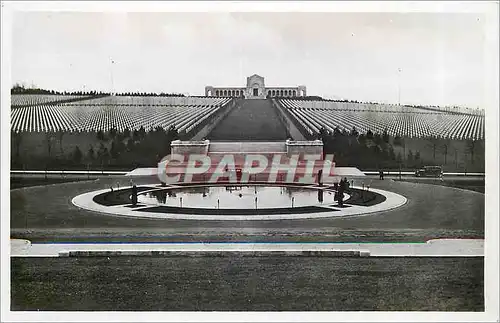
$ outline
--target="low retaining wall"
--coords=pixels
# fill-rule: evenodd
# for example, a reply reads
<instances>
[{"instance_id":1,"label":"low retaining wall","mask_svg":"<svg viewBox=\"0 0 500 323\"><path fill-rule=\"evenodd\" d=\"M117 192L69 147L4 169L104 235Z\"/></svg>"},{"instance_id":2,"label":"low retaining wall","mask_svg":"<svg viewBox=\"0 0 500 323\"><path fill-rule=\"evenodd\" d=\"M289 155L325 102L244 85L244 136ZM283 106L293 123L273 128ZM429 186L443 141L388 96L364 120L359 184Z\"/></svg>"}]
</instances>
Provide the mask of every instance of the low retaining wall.
<instances>
[{"instance_id":1,"label":"low retaining wall","mask_svg":"<svg viewBox=\"0 0 500 323\"><path fill-rule=\"evenodd\" d=\"M207 137L214 128L229 114L236 105L239 99L233 99L223 106L220 109L190 131L190 134L192 134L191 140L201 140Z\"/></svg>"},{"instance_id":2,"label":"low retaining wall","mask_svg":"<svg viewBox=\"0 0 500 323\"><path fill-rule=\"evenodd\" d=\"M271 99L275 108L279 111L280 115L287 121L288 129L290 133L295 140L313 140L315 136L313 133L309 133L296 119L286 108L282 107L281 103L275 99Z\"/></svg>"},{"instance_id":3,"label":"low retaining wall","mask_svg":"<svg viewBox=\"0 0 500 323\"><path fill-rule=\"evenodd\" d=\"M307 141L298 141L286 140L286 147L287 155L290 156L300 154L309 154L321 156L323 155L323 143L321 140Z\"/></svg>"},{"instance_id":4,"label":"low retaining wall","mask_svg":"<svg viewBox=\"0 0 500 323\"><path fill-rule=\"evenodd\" d=\"M370 256L370 252L367 250L327 250L285 251L282 250L278 251L207 251L171 251L167 250L163 251L151 251L145 250L135 251L131 250L111 251L87 250L89 251L63 251L59 252L59 257L99 257L122 256L154 256L177 257L272 257L276 256L299 257L366 257Z\"/></svg>"},{"instance_id":5,"label":"low retaining wall","mask_svg":"<svg viewBox=\"0 0 500 323\"><path fill-rule=\"evenodd\" d=\"M210 142L208 140L198 141L186 141L176 140L171 142L171 154L177 154L181 155L190 154L198 154L205 155L208 153L209 147Z\"/></svg>"}]
</instances>

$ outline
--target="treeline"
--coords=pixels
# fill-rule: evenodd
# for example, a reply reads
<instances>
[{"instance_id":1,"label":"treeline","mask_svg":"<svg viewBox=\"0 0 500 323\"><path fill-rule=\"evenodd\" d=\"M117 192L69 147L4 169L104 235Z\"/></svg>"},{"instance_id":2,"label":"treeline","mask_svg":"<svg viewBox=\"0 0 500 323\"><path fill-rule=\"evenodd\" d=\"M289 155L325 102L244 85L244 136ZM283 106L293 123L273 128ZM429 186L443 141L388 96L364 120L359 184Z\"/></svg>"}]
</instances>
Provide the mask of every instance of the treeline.
<instances>
[{"instance_id":1,"label":"treeline","mask_svg":"<svg viewBox=\"0 0 500 323\"><path fill-rule=\"evenodd\" d=\"M128 170L139 167L155 167L162 158L170 153L170 145L173 140L179 139L178 131L173 126L166 130L160 126L148 132L143 128L132 131L128 129L121 131L113 129L106 132L100 131L95 133L97 144L85 147L75 146L72 152L65 154L56 154L57 141L61 142L64 132L45 133L45 142L48 155L35 157L31 155L30 159L23 162L19 149L23 137L13 132L14 144L11 161L12 169L22 169L26 168L39 170L76 169L104 169L123 169ZM20 142L15 141L17 135Z\"/></svg>"},{"instance_id":2,"label":"treeline","mask_svg":"<svg viewBox=\"0 0 500 323\"><path fill-rule=\"evenodd\" d=\"M297 97L293 97L294 100L311 101L326 101L325 99L319 96L299 96ZM286 96L285 98L287 98Z\"/></svg>"},{"instance_id":3,"label":"treeline","mask_svg":"<svg viewBox=\"0 0 500 323\"><path fill-rule=\"evenodd\" d=\"M326 99L320 96L307 96L303 97L294 97L293 100L316 101L336 102L349 103L363 104L380 105L387 105L387 103L374 102L370 101L363 101L343 99ZM442 111L443 107L442 106L430 105L426 106L422 105L402 104L401 107L405 107L418 108L432 110ZM461 109L465 107L458 106L448 106L453 113L453 109Z\"/></svg>"},{"instance_id":4,"label":"treeline","mask_svg":"<svg viewBox=\"0 0 500 323\"><path fill-rule=\"evenodd\" d=\"M23 85L17 84L11 88L11 94L27 94L50 95L71 95L94 96L101 96L110 95L110 92L96 91L62 91L48 90L37 88L31 87L33 88L28 88Z\"/></svg>"},{"instance_id":5,"label":"treeline","mask_svg":"<svg viewBox=\"0 0 500 323\"><path fill-rule=\"evenodd\" d=\"M21 84L15 84L11 89L11 94L28 94L59 95L100 96L108 96L112 94L110 92L96 91L95 90L89 91L63 91L47 90L34 87L28 88ZM185 97L185 94L175 93L168 93L160 92L162 93L146 92L121 92L119 93L114 93L114 95L119 96L134 96L173 97Z\"/></svg>"},{"instance_id":6,"label":"treeline","mask_svg":"<svg viewBox=\"0 0 500 323\"><path fill-rule=\"evenodd\" d=\"M185 97L185 95L184 94L176 93L166 93L162 92L160 93L148 92L126 92L122 93L117 93L114 95L119 96L132 96L159 97Z\"/></svg>"},{"instance_id":7,"label":"treeline","mask_svg":"<svg viewBox=\"0 0 500 323\"><path fill-rule=\"evenodd\" d=\"M439 138L431 137L424 139L429 143L428 147L432 152L433 160L423 160L420 151L413 151L410 149L406 149L405 139L400 136L391 137L385 130L382 134L374 133L370 130L363 134L358 132L354 127L349 131L343 130L342 132L337 126L332 133L322 128L317 138L323 141L325 154L334 154L335 160L337 166L350 166L365 170L389 169L393 170L401 168L408 170L413 170L422 166L437 163L436 152L443 144ZM471 140L468 144L468 150L473 162L475 159L475 154L478 149L478 144ZM397 153L395 152L395 147L399 147L403 148L403 155L400 148Z\"/></svg>"}]
</instances>

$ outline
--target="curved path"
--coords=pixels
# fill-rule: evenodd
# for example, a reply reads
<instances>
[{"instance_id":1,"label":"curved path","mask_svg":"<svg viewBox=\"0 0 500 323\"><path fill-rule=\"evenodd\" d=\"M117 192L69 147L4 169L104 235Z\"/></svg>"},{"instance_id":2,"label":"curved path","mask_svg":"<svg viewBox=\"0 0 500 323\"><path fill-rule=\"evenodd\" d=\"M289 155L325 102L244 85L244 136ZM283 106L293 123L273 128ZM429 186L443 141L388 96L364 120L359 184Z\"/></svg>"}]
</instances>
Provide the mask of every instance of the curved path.
<instances>
[{"instance_id":1,"label":"curved path","mask_svg":"<svg viewBox=\"0 0 500 323\"><path fill-rule=\"evenodd\" d=\"M357 242L421 242L438 238L484 238L485 216L485 194L429 184L372 180L370 187L397 193L409 199L406 204L393 210L378 212L365 216L265 221L203 221L143 218L106 215L82 209L72 204L73 197L92 191L109 189L111 185L123 187L130 185L130 178L116 177L83 183L79 182L58 184L47 187L36 187L11 190L10 203L11 213L11 238L25 238L34 242L41 241L223 241L248 241ZM151 178L133 180L138 185L151 184ZM355 186L361 185L355 182Z\"/></svg>"},{"instance_id":2,"label":"curved path","mask_svg":"<svg viewBox=\"0 0 500 323\"><path fill-rule=\"evenodd\" d=\"M280 220L309 219L335 217L354 216L390 210L404 205L407 201L405 197L398 194L378 189L373 189L365 194L370 195L366 201L377 200L377 203L360 203L359 199L352 198L348 196L342 208L332 203L317 203L310 206L254 209L209 209L186 207L156 206L140 204L133 208L127 195L131 193L130 187L124 187L117 191L103 190L93 191L79 195L71 200L74 205L87 210L109 214L133 217L163 219L173 219L207 221L209 220L234 221ZM137 187L142 193L154 190L154 185ZM330 187L307 186L306 189L331 191ZM363 193L361 188L353 188L351 194L358 196ZM200 187L209 187L214 185L196 185ZM122 199L115 198L121 194ZM177 185L171 188L180 188ZM107 198L112 195L114 198Z\"/></svg>"}]
</instances>

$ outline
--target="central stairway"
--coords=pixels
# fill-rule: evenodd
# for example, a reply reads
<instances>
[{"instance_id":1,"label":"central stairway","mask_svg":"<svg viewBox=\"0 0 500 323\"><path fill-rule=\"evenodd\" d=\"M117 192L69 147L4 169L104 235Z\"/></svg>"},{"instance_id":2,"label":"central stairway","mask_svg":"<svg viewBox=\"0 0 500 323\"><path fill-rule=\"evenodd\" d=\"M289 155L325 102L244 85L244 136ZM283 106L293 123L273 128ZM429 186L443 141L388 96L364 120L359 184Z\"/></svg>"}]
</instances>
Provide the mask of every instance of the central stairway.
<instances>
[{"instance_id":1,"label":"central stairway","mask_svg":"<svg viewBox=\"0 0 500 323\"><path fill-rule=\"evenodd\" d=\"M239 104L216 126L208 136L208 140L221 141L283 141L287 139L287 130L278 114L279 113L273 106L271 100L267 99L249 99L247 100L241 100Z\"/></svg>"}]
</instances>

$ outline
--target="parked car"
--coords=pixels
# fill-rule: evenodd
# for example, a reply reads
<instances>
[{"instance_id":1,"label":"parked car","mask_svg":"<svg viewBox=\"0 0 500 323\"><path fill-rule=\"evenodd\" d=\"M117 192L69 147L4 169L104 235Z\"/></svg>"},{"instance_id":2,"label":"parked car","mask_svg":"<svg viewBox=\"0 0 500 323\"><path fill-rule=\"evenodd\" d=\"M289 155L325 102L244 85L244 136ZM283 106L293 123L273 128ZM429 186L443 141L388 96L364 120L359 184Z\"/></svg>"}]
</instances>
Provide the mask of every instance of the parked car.
<instances>
[{"instance_id":1,"label":"parked car","mask_svg":"<svg viewBox=\"0 0 500 323\"><path fill-rule=\"evenodd\" d=\"M416 170L415 175L417 177L437 177L441 178L443 175L443 171L441 166L424 166L423 168Z\"/></svg>"}]
</instances>

